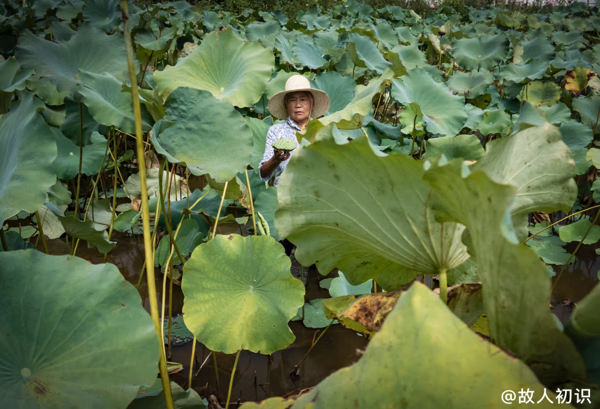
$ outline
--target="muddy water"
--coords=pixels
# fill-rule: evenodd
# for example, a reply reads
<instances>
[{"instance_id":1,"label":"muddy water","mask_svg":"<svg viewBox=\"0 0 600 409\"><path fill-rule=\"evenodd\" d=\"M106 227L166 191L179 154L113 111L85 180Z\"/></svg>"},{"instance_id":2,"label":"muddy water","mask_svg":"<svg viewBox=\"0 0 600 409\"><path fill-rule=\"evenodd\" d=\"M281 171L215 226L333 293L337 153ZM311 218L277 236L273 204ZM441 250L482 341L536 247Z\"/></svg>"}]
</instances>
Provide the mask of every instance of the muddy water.
<instances>
[{"instance_id":1,"label":"muddy water","mask_svg":"<svg viewBox=\"0 0 600 409\"><path fill-rule=\"evenodd\" d=\"M245 351L241 353L233 385L232 402L258 401L274 396L292 395L315 385L332 373L357 361L368 340L338 324L331 326L308 355L297 372L296 369L310 348L312 341L322 330L306 328L301 322L291 322L290 326L296 337L295 342L283 351L279 351L270 356L252 353ZM551 297L554 312L564 324L568 319L575 303L579 302L598 282L598 271L600 267L600 257L595 252L596 245L584 245L578 250L576 262L567 267ZM116 234L113 239L119 243L109 254L108 262L115 264L127 280L135 286L138 282L141 269L144 262L143 240L141 236L130 237L124 234ZM192 387L202 395L215 394L224 402L227 396L227 389L235 356L217 353L219 380L217 384L212 355L193 379ZM174 347L169 361L183 363L184 371L170 376L187 390L192 343L178 347ZM306 299L325 298L329 296L327 291L320 288L318 284L323 277L315 269L309 269ZM81 241L77 255L95 264L103 263L103 256L94 249L88 249L86 243ZM68 248L62 239L48 241L50 254L68 254ZM183 295L179 286L174 286L173 314L182 313ZM194 367L196 372L210 351L198 342ZM145 276L139 290L145 308L149 311L149 300ZM234 222L220 227L220 233L239 233L239 229ZM156 284L159 306L162 299L162 275L157 273ZM569 252L574 251L575 243L566 247ZM561 266L555 266L555 272L559 273ZM290 376L294 372L299 376Z\"/></svg>"}]
</instances>

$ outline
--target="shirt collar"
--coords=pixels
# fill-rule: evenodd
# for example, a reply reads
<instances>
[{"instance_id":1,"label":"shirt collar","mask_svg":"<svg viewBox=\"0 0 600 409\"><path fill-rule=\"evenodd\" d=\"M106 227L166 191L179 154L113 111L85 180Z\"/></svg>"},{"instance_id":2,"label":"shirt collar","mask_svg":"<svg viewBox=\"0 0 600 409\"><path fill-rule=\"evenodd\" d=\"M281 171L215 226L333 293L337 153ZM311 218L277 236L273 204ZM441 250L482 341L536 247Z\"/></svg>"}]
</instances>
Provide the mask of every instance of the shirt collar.
<instances>
[{"instance_id":1,"label":"shirt collar","mask_svg":"<svg viewBox=\"0 0 600 409\"><path fill-rule=\"evenodd\" d=\"M295 121L291 119L292 118L288 116L287 121L286 121L289 126L295 129L299 132L301 132L301 130L300 128ZM313 119L313 118L309 116L309 121Z\"/></svg>"}]
</instances>

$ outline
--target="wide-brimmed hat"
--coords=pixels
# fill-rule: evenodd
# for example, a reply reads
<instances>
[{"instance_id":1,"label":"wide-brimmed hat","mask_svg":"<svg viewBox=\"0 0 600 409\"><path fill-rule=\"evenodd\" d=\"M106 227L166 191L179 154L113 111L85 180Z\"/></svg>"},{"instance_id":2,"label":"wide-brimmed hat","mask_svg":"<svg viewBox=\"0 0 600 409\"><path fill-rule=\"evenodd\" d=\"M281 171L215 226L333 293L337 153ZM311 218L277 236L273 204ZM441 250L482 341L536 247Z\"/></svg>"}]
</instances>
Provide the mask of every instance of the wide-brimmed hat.
<instances>
[{"instance_id":1,"label":"wide-brimmed hat","mask_svg":"<svg viewBox=\"0 0 600 409\"><path fill-rule=\"evenodd\" d=\"M312 118L317 118L323 115L329 110L330 104L330 100L328 95L326 92L316 89L311 88L309 80L304 75L293 75L286 81L285 90L276 94L269 100L268 109L270 113L279 119L284 119L288 117L288 112L284 104L285 96L290 93L302 91L310 92L313 96L314 104L311 114Z\"/></svg>"}]
</instances>

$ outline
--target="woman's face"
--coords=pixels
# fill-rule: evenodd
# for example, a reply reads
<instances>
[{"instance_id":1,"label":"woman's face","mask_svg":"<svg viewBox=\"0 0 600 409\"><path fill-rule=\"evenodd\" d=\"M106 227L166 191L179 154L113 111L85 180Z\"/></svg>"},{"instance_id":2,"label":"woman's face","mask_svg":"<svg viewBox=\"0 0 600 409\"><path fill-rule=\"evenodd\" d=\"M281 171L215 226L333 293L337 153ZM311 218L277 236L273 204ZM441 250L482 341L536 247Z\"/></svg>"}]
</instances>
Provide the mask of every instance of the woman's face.
<instances>
[{"instance_id":1,"label":"woman's face","mask_svg":"<svg viewBox=\"0 0 600 409\"><path fill-rule=\"evenodd\" d=\"M310 115L311 111L311 102L309 96L307 92L295 92L289 94L287 98L287 107L288 115L297 123L301 123L307 121Z\"/></svg>"}]
</instances>

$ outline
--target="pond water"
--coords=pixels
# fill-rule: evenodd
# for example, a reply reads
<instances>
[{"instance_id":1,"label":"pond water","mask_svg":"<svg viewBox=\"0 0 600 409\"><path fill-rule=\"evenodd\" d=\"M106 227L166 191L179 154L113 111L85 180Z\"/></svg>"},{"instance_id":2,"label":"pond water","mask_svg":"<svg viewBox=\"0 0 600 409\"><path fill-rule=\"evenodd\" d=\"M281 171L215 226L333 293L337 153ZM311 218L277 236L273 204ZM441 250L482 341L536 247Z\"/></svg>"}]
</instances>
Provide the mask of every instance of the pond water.
<instances>
[{"instance_id":1,"label":"pond water","mask_svg":"<svg viewBox=\"0 0 600 409\"><path fill-rule=\"evenodd\" d=\"M306 357L300 369L296 372L297 367L309 350L313 341L324 330L307 328L300 320L289 324L296 337L295 342L285 349L269 356L243 351L240 356L233 386L232 402L258 401L274 396L290 396L315 385L332 373L357 361L360 357L360 351L367 347L367 339L339 325L332 325ZM575 303L579 302L597 284L600 258L595 251L596 245L585 245L578 250L576 262L567 267L551 297L554 312L563 323L568 320ZM119 243L108 255L108 262L115 264L127 280L136 287L144 261L143 237L116 233L113 239ZM212 356L193 378L193 388L203 396L214 394L224 403L235 356L217 353L219 380L217 385ZM171 379L187 389L192 342L174 348L169 361L183 363L184 371L171 375ZM306 291L306 300L329 297L328 291L320 288L319 281L326 278L310 267ZM88 249L86 243L80 243L77 255L95 264L103 263L103 256L94 249ZM62 239L47 241L51 254L68 254L68 247ZM175 285L173 296L173 315L181 314L183 305L183 295L179 286ZM196 352L194 372L198 370L210 351L198 342ZM144 307L149 311L149 301L146 280L144 276L139 289ZM156 284L159 307L162 299L162 274L156 274ZM221 233L239 233L239 227L233 223L222 226ZM567 250L572 252L575 246L568 245ZM560 272L561 266L555 266L556 273ZM38 249L43 252L40 242ZM298 376L292 376L295 371Z\"/></svg>"}]
</instances>

